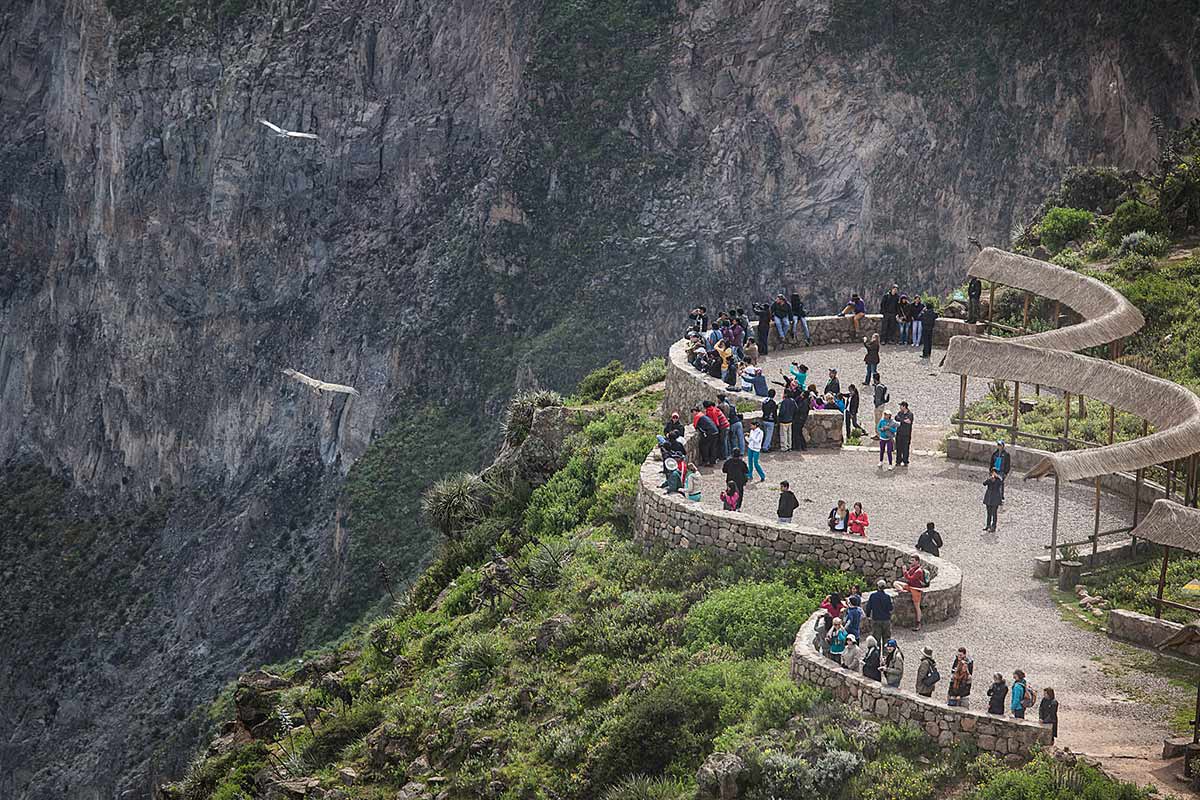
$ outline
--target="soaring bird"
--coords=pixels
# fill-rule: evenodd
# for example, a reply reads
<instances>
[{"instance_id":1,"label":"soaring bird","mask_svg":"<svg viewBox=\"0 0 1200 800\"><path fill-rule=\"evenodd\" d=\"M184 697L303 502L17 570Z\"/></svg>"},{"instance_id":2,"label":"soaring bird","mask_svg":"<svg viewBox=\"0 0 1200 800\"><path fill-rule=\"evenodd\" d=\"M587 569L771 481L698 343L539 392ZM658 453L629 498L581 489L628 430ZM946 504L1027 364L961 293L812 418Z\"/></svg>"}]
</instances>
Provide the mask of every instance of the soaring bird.
<instances>
[{"instance_id":1,"label":"soaring bird","mask_svg":"<svg viewBox=\"0 0 1200 800\"><path fill-rule=\"evenodd\" d=\"M322 391L328 391L349 394L355 396L360 396L360 392L351 386L329 383L316 379L290 368L286 368L281 371L286 375L311 387L319 393Z\"/></svg>"},{"instance_id":2,"label":"soaring bird","mask_svg":"<svg viewBox=\"0 0 1200 800\"><path fill-rule=\"evenodd\" d=\"M319 140L319 136L315 134L309 133L286 130L264 119L260 119L259 122L273 131L280 137L286 137Z\"/></svg>"}]
</instances>

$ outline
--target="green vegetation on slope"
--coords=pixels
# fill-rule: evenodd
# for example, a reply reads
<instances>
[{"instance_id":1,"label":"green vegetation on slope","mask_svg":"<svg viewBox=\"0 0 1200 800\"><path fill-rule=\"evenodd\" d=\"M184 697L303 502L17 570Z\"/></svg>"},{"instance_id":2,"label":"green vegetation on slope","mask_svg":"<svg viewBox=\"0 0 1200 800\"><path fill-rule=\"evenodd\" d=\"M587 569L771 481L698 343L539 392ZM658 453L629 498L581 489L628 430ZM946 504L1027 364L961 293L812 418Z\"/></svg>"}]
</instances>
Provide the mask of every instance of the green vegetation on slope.
<instances>
[{"instance_id":1,"label":"green vegetation on slope","mask_svg":"<svg viewBox=\"0 0 1200 800\"><path fill-rule=\"evenodd\" d=\"M267 796L274 786L336 788L342 798L432 797L443 792L451 798L583 798L684 800L697 794L697 769L713 751L738 754L739 786L747 800L928 800L966 780L979 800L1064 798L1067 784L1103 800L1142 797L1086 768L1061 768L1042 758L1017 771L964 751L941 759L932 741L918 729L868 723L810 686L796 684L787 676L787 655L795 630L824 594L861 578L808 565L769 563L750 555L731 560L704 551L643 549L629 539L638 466L653 443L660 396L649 395L608 407L567 441L568 463L526 499L461 480L471 506L486 491L485 513L456 519L440 554L403 603L354 640L287 664L280 679L261 674L238 685L234 698L240 724L215 744L168 794L184 800L245 800Z\"/></svg>"}]
</instances>

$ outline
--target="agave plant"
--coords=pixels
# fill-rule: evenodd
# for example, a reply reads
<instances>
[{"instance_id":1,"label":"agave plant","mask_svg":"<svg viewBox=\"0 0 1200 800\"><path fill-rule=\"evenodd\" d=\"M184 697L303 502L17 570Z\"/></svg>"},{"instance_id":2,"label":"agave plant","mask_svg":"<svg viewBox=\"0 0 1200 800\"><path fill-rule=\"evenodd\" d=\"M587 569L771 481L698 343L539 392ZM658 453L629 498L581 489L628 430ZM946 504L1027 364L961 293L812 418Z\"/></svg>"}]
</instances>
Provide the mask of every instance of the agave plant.
<instances>
[{"instance_id":1,"label":"agave plant","mask_svg":"<svg viewBox=\"0 0 1200 800\"><path fill-rule=\"evenodd\" d=\"M439 480L424 493L421 505L424 516L444 536L451 538L479 520L487 510L488 499L487 485L479 475L471 473L459 473Z\"/></svg>"}]
</instances>

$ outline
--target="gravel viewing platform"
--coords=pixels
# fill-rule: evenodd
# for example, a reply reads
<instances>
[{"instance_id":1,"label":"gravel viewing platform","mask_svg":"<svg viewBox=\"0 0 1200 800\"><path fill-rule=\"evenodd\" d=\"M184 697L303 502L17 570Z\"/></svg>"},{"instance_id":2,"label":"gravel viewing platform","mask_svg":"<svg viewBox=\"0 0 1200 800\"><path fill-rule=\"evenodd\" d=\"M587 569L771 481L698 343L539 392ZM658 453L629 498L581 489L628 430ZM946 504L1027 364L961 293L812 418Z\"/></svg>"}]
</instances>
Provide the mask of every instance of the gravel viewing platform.
<instances>
[{"instance_id":1,"label":"gravel viewing platform","mask_svg":"<svg viewBox=\"0 0 1200 800\"><path fill-rule=\"evenodd\" d=\"M937 369L944 350L935 350L931 359L919 359L919 347L889 345L882 349L880 372L891 393L890 411L906 399L916 416L911 467L880 470L874 443L834 450L763 454L766 482L750 484L741 514L775 521L779 480L788 480L801 503L793 518L799 528L823 530L829 510L839 499L862 502L872 522L867 536L912 546L928 520L934 522L945 541L941 556L962 570L962 610L956 619L926 626L919 634L902 628L895 633L908 660L904 685L910 689L923 646L931 646L944 677L933 697L945 700L951 659L958 646L965 646L976 662L971 709L985 708L992 672L1001 672L1010 683L1013 669L1023 669L1035 691L1054 686L1061 705L1059 745L1099 756L1154 757L1169 729L1169 707L1149 700L1178 690L1163 676L1129 666L1149 656L1064 618L1045 581L1033 578L1033 562L1049 541L1053 503L1053 480L1024 481L1016 469L1010 476L996 534L984 532L983 467L946 459L937 449L958 406L959 377ZM823 388L830 366L838 369L843 388L864 378L861 344L777 349L759 362L772 380L794 360L809 366L809 382ZM1077 541L1092 533L1094 495L1091 486L1062 484L1059 541ZM1130 524L1131 508L1124 499L1106 494L1101 505L1101 529ZM719 508L723 476L718 468L702 470L703 505ZM987 393L987 380L969 379L967 400L971 402ZM858 419L868 429L873 419L871 398L865 392Z\"/></svg>"}]
</instances>

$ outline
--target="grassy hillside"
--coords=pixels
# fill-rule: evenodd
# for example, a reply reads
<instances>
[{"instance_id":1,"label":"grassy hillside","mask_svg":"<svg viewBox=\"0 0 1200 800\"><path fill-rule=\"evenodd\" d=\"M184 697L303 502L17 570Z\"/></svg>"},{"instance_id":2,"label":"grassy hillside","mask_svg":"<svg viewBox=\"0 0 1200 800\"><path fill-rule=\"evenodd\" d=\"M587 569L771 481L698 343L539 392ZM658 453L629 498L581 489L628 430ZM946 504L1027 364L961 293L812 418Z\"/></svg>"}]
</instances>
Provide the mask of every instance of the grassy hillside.
<instances>
[{"instance_id":1,"label":"grassy hillside","mask_svg":"<svg viewBox=\"0 0 1200 800\"><path fill-rule=\"evenodd\" d=\"M629 538L639 464L653 444L660 396L653 394L606 406L565 443L566 465L529 496L509 491L502 480L461 476L444 481L426 497L426 511L445 535L438 558L401 602L358 637L243 680L213 711L237 719L167 795L186 800L233 800L290 794L346 798L691 798L710 780L701 767L713 752L736 754L745 798L833 798L923 800L968 788L979 800L1068 797L1067 787L1088 787L1090 798L1140 797L1085 767L1064 767L1044 758L1017 770L963 751L944 759L921 731L862 721L855 710L787 677L787 652L798 626L827 591L845 588L858 577L805 564L773 564L751 556L729 561L703 551L644 550Z\"/></svg>"}]
</instances>

